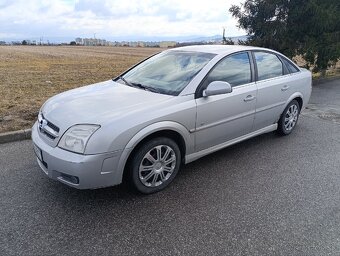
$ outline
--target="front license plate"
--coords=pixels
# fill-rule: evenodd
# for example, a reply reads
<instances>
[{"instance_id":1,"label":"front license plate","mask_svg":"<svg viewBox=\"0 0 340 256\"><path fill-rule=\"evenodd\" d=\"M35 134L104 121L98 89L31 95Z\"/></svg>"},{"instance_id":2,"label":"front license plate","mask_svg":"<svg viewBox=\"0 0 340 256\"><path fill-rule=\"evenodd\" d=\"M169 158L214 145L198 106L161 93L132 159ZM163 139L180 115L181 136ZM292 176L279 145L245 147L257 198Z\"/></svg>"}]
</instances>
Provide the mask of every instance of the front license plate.
<instances>
[{"instance_id":1,"label":"front license plate","mask_svg":"<svg viewBox=\"0 0 340 256\"><path fill-rule=\"evenodd\" d=\"M35 144L33 145L35 154L40 161L43 162L42 153L41 149L37 146Z\"/></svg>"}]
</instances>

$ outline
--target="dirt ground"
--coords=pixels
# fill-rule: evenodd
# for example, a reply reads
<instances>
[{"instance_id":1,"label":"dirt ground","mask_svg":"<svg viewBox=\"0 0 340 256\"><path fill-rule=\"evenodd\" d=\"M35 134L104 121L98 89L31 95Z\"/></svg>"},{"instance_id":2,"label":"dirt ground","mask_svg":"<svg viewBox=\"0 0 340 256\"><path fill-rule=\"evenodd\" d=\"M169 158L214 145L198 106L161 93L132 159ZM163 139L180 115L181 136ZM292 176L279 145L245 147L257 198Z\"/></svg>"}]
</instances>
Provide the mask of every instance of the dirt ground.
<instances>
[{"instance_id":1,"label":"dirt ground","mask_svg":"<svg viewBox=\"0 0 340 256\"><path fill-rule=\"evenodd\" d=\"M141 60L161 50L157 48L102 47L55 46L0 46L0 132L12 131L31 127L43 102L50 97L63 91L77 87L111 79Z\"/></svg>"}]
</instances>

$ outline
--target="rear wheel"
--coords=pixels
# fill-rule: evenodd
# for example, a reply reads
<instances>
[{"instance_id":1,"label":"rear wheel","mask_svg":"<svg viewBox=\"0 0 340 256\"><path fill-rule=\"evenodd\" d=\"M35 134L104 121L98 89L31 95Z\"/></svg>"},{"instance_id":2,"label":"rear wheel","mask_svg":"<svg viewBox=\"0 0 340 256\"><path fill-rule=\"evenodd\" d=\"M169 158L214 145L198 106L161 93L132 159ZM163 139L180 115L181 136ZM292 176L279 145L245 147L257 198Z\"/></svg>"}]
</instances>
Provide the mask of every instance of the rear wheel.
<instances>
[{"instance_id":1,"label":"rear wheel","mask_svg":"<svg viewBox=\"0 0 340 256\"><path fill-rule=\"evenodd\" d=\"M158 192L168 186L173 180L177 174L180 167L181 159L181 154L178 146L172 139L161 137L150 140L140 147L135 153L132 158L130 169L130 179L132 184L136 190L142 193L147 194Z\"/></svg>"},{"instance_id":2,"label":"rear wheel","mask_svg":"<svg viewBox=\"0 0 340 256\"><path fill-rule=\"evenodd\" d=\"M285 109L280 118L278 124L278 128L277 130L278 134L283 135L288 135L292 132L296 125L299 117L300 112L300 108L299 104L296 100L292 100Z\"/></svg>"}]
</instances>

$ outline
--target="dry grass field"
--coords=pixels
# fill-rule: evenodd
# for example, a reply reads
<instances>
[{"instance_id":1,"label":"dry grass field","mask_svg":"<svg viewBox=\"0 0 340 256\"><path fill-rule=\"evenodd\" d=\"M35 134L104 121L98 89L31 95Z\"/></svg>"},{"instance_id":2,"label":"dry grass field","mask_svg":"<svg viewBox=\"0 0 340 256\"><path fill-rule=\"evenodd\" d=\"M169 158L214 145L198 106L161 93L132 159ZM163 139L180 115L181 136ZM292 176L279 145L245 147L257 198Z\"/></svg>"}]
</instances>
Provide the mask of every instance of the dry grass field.
<instances>
[{"instance_id":1,"label":"dry grass field","mask_svg":"<svg viewBox=\"0 0 340 256\"><path fill-rule=\"evenodd\" d=\"M125 70L132 65L162 49L156 48L102 47L55 46L0 46L0 133L19 129L30 128L37 117L38 110L45 100L54 95L66 90L77 87L111 79ZM328 75L334 75L333 73L340 74L340 61L336 66L328 71ZM302 66L303 60L298 58L295 60ZM316 73L313 77L317 77Z\"/></svg>"},{"instance_id":2,"label":"dry grass field","mask_svg":"<svg viewBox=\"0 0 340 256\"><path fill-rule=\"evenodd\" d=\"M153 54L161 50L157 48L99 47L56 46L0 46L0 133L3 132L26 128L30 128L37 116L38 111L45 100L54 95L66 90L77 87L111 79L125 70L132 65Z\"/></svg>"}]
</instances>

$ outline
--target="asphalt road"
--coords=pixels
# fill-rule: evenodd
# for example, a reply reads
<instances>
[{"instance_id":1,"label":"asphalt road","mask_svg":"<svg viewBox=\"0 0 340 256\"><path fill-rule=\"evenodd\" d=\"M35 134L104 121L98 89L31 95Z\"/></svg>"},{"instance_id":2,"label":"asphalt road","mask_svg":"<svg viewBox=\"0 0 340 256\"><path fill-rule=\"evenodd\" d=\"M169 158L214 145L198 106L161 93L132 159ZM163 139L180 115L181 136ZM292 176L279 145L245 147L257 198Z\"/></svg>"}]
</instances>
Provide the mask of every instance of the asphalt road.
<instances>
[{"instance_id":1,"label":"asphalt road","mask_svg":"<svg viewBox=\"0 0 340 256\"><path fill-rule=\"evenodd\" d=\"M340 255L340 125L336 111L340 109L340 79L314 87L310 106L301 117L294 133L287 137L278 137L272 133L260 136L218 152L185 166L171 186L163 192L148 196L135 195L124 186L95 190L79 191L50 180L40 170L34 157L31 140L0 145L0 255L192 255Z\"/></svg>"}]
</instances>

